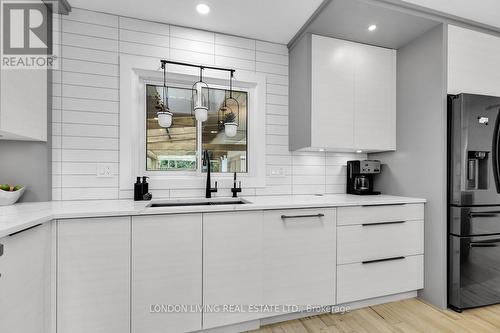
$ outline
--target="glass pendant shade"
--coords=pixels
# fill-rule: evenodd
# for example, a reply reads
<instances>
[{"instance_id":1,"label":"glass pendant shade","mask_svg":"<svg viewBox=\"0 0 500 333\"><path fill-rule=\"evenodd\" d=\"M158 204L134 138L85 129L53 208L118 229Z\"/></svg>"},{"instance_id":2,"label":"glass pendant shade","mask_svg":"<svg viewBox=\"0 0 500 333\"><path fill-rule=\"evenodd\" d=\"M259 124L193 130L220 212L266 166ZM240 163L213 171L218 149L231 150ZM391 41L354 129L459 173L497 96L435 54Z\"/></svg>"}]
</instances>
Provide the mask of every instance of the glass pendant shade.
<instances>
[{"instance_id":1,"label":"glass pendant shade","mask_svg":"<svg viewBox=\"0 0 500 333\"><path fill-rule=\"evenodd\" d=\"M238 125L239 117L239 104L236 99L232 97L232 91L230 97L224 101L224 105L221 109L223 112L223 118L225 135L228 137L232 137L236 136L239 124Z\"/></svg>"},{"instance_id":2,"label":"glass pendant shade","mask_svg":"<svg viewBox=\"0 0 500 333\"><path fill-rule=\"evenodd\" d=\"M172 125L172 119L173 115L171 112L167 111L159 111L161 112L157 112L158 122L161 127L168 128Z\"/></svg>"},{"instance_id":3,"label":"glass pendant shade","mask_svg":"<svg viewBox=\"0 0 500 333\"><path fill-rule=\"evenodd\" d=\"M194 104L195 117L197 121L204 122L208 119L209 99L209 89L208 85L204 82L200 80L193 85L192 94L193 106Z\"/></svg>"},{"instance_id":4,"label":"glass pendant shade","mask_svg":"<svg viewBox=\"0 0 500 333\"><path fill-rule=\"evenodd\" d=\"M228 137L232 137L236 136L238 128L238 124L236 123L225 123L224 125L225 135Z\"/></svg>"}]
</instances>

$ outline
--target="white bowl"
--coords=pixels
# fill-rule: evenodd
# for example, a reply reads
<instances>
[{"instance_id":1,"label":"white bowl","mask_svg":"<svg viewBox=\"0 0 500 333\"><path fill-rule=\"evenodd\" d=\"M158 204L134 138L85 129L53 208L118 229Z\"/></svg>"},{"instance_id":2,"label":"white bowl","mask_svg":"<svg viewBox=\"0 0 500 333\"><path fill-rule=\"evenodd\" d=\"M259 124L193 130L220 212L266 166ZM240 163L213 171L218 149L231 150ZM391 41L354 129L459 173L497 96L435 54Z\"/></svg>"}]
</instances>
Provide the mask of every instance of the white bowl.
<instances>
[{"instance_id":1,"label":"white bowl","mask_svg":"<svg viewBox=\"0 0 500 333\"><path fill-rule=\"evenodd\" d=\"M16 191L11 191L13 192L8 191L0 190L0 206L12 205L12 204L16 203L23 194L25 190L25 186L20 189Z\"/></svg>"}]
</instances>

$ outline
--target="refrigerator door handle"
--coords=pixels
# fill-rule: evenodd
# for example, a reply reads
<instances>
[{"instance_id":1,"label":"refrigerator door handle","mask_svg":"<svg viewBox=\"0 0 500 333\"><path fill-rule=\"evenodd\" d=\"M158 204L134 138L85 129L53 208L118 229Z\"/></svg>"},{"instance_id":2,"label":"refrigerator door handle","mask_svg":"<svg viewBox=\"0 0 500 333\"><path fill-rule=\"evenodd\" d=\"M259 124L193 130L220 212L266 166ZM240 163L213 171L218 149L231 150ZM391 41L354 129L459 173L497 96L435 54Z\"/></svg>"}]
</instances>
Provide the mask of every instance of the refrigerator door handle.
<instances>
[{"instance_id":1,"label":"refrigerator door handle","mask_svg":"<svg viewBox=\"0 0 500 333\"><path fill-rule=\"evenodd\" d=\"M500 215L500 211L492 211L488 212L470 212L469 215L470 218L487 217L495 217Z\"/></svg>"},{"instance_id":2,"label":"refrigerator door handle","mask_svg":"<svg viewBox=\"0 0 500 333\"><path fill-rule=\"evenodd\" d=\"M469 245L470 248L477 247L498 247L499 242L500 244L500 239L492 239L490 240L474 242L470 242Z\"/></svg>"},{"instance_id":3,"label":"refrigerator door handle","mask_svg":"<svg viewBox=\"0 0 500 333\"><path fill-rule=\"evenodd\" d=\"M499 172L500 172L499 158L500 152L499 153L500 143L500 117L498 112L497 115L494 130L493 136L492 149L492 157L493 169L494 179L496 187L497 193L500 193L500 176Z\"/></svg>"}]
</instances>

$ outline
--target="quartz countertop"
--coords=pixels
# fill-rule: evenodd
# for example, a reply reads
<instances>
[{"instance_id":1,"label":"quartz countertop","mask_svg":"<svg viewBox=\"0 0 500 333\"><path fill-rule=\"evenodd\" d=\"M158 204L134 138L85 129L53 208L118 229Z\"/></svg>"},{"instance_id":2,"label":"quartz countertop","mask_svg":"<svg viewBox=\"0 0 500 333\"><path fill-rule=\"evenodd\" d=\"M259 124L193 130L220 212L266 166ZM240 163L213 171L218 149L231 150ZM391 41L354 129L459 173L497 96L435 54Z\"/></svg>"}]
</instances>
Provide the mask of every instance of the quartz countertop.
<instances>
[{"instance_id":1,"label":"quartz countertop","mask_svg":"<svg viewBox=\"0 0 500 333\"><path fill-rule=\"evenodd\" d=\"M311 195L277 196L250 196L241 198L249 202L247 204L168 207L145 207L151 202L145 201L136 202L132 200L66 201L55 201L32 203L20 203L9 206L0 207L0 238L30 227L56 219L87 218L92 217L148 215L161 214L194 213L211 212L261 210L328 207L392 204L417 203L424 203L425 199L383 195L361 196L341 194L319 196ZM163 200L152 200L154 202Z\"/></svg>"}]
</instances>

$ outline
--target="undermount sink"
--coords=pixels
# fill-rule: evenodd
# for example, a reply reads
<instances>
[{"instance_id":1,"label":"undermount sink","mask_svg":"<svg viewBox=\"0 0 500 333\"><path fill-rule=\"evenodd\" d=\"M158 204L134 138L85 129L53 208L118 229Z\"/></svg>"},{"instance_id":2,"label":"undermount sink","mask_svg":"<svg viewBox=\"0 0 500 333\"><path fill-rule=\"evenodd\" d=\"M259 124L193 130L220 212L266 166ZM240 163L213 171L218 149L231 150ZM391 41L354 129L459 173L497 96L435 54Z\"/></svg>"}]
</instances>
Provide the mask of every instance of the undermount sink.
<instances>
[{"instance_id":1,"label":"undermount sink","mask_svg":"<svg viewBox=\"0 0 500 333\"><path fill-rule=\"evenodd\" d=\"M208 206L229 205L233 205L248 204L249 202L243 199L235 198L237 199L227 198L223 198L219 199L200 199L178 200L173 200L157 201L149 203L146 207L150 208L161 207L172 207L193 206Z\"/></svg>"}]
</instances>

